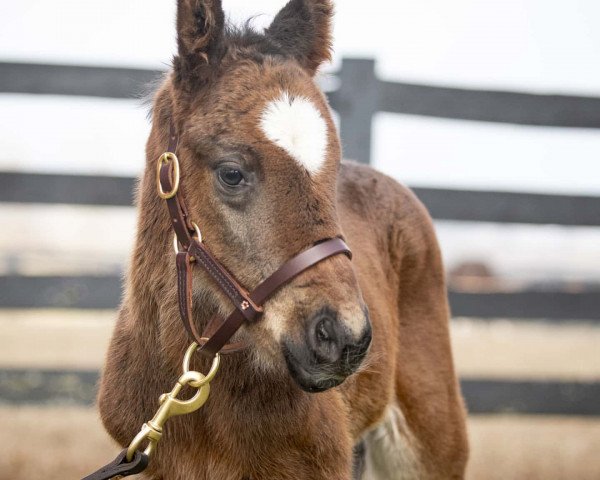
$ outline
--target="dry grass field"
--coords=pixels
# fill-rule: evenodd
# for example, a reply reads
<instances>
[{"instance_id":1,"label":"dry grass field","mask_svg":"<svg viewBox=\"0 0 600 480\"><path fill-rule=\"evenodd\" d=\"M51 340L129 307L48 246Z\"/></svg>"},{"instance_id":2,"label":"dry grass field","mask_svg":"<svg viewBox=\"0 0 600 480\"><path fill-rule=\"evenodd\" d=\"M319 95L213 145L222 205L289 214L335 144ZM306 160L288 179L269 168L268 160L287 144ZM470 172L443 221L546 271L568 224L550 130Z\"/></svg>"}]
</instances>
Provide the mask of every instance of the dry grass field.
<instances>
[{"instance_id":1,"label":"dry grass field","mask_svg":"<svg viewBox=\"0 0 600 480\"><path fill-rule=\"evenodd\" d=\"M470 419L469 424L472 448L472 453L468 476L468 480L599 480L600 474L600 421L576 418L501 416L478 416ZM59 480L80 478L113 458L119 450L103 431L94 409L75 407L1 407L0 415L0 480Z\"/></svg>"}]
</instances>

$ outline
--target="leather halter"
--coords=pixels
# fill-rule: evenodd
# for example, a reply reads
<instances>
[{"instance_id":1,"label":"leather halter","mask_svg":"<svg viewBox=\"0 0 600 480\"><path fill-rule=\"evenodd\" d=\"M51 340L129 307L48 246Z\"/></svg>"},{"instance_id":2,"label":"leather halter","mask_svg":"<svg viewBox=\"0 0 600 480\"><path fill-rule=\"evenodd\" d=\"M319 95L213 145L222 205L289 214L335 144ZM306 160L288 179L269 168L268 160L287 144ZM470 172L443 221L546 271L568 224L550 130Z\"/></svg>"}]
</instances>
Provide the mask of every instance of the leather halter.
<instances>
[{"instance_id":1,"label":"leather halter","mask_svg":"<svg viewBox=\"0 0 600 480\"><path fill-rule=\"evenodd\" d=\"M230 339L244 323L257 321L263 313L262 305L279 289L305 270L332 256L342 253L351 258L352 254L345 242L339 237L325 239L298 254L286 262L255 288L252 292L248 292L213 255L202 240L199 228L190 219L179 185L179 164L176 155L178 137L175 127L171 121L168 151L159 158L157 168L157 185L160 197L166 200L172 226L178 244L176 257L178 293L178 301L181 319L190 337L201 347L197 350L206 357L213 358L218 352L229 353L239 350L245 346L239 343L226 345ZM200 335L195 327L192 314L192 263L198 264L208 273L224 293L229 297L235 308L225 320L216 317L211 320L204 334Z\"/></svg>"}]
</instances>

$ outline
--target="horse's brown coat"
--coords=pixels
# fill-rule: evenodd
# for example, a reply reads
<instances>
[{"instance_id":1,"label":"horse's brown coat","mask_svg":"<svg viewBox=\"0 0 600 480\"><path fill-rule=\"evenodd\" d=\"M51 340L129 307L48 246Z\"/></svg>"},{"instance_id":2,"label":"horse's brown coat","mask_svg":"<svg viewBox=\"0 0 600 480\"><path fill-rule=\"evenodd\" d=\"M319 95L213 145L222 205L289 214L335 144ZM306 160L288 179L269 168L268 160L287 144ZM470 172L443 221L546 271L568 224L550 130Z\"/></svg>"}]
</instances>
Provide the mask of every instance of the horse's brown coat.
<instances>
[{"instance_id":1,"label":"horse's brown coat","mask_svg":"<svg viewBox=\"0 0 600 480\"><path fill-rule=\"evenodd\" d=\"M410 191L368 167L339 162L340 146L326 101L311 78L318 65L328 57L331 7L329 0L291 0L264 36L250 32L225 34L220 1L178 0L179 55L173 72L155 95L152 130L147 145L147 164L137 195L139 214L137 238L127 278L127 287L107 357L99 398L100 413L107 430L121 445L127 445L156 408L159 394L170 390L179 373L181 358L189 340L179 322L171 231L165 206L155 193L155 161L167 146L168 122L172 118L181 134L178 152L182 168L182 186L192 218L200 224L206 242L227 268L250 289L287 259L315 241L343 232L355 256L351 265L346 258L334 257L303 274L268 301L264 321L242 329L239 334L253 345L248 351L224 358L206 406L194 414L170 420L148 471L150 478L231 480L286 479L345 480L351 478L352 448L369 431L378 426L391 407L403 413L404 447L412 452L416 463L396 478L405 478L411 470L420 478L462 478L468 453L464 409L454 371L448 333L448 310L441 257L429 215ZM317 394L304 393L292 380L283 361L278 335L301 338L303 325L299 320L325 302L357 316L363 300L369 308L374 338L364 366L339 387ZM258 126L262 107L284 90L311 100L320 109L329 131L328 159L319 174L312 177L261 135ZM258 186L250 195L226 201L215 186L214 163L233 155L254 177ZM227 314L231 306L205 274L195 269L194 313L200 328L216 312ZM303 34L298 43L289 38L294 26ZM206 372L207 365L198 358L196 368Z\"/></svg>"}]
</instances>

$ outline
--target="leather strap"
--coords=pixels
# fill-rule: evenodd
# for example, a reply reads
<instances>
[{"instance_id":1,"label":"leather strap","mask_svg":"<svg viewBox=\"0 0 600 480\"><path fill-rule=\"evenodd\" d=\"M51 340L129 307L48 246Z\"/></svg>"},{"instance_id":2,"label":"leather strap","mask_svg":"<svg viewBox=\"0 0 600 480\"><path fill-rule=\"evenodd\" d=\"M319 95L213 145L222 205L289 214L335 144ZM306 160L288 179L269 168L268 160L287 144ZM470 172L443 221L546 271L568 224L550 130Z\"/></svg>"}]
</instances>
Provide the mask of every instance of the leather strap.
<instances>
[{"instance_id":1,"label":"leather strap","mask_svg":"<svg viewBox=\"0 0 600 480\"><path fill-rule=\"evenodd\" d=\"M351 251L344 241L339 237L335 237L317 243L312 247L300 253L285 263L264 281L252 292L251 297L257 304L263 304L276 290L307 269L328 258L337 254L343 253L350 259L353 257Z\"/></svg>"},{"instance_id":2,"label":"leather strap","mask_svg":"<svg viewBox=\"0 0 600 480\"><path fill-rule=\"evenodd\" d=\"M257 287L250 295L256 303L262 304L276 291L304 271L332 256L343 253L351 259L351 251L341 238L337 237L319 243L289 260ZM245 319L238 310L234 310L209 339L204 343L198 351L203 355L210 358L214 357L243 324Z\"/></svg>"},{"instance_id":3,"label":"leather strap","mask_svg":"<svg viewBox=\"0 0 600 480\"><path fill-rule=\"evenodd\" d=\"M223 292L228 296L234 305L247 320L251 321L260 313L262 313L262 308L254 302L249 294L234 278L225 268L211 253L204 244L193 239L188 251L193 255L199 265L201 265L212 277L220 287Z\"/></svg>"},{"instance_id":4,"label":"leather strap","mask_svg":"<svg viewBox=\"0 0 600 480\"><path fill-rule=\"evenodd\" d=\"M106 465L95 472L84 478L81 480L109 480L115 477L121 478L139 473L146 469L149 459L147 455L138 451L135 452L131 462L127 462L126 459L127 449L124 449L112 462Z\"/></svg>"},{"instance_id":5,"label":"leather strap","mask_svg":"<svg viewBox=\"0 0 600 480\"><path fill-rule=\"evenodd\" d=\"M213 317L201 335L199 333L193 320L192 307L192 277L190 257L189 252L179 252L176 256L177 275L178 285L178 305L182 322L188 334L198 345L202 345L206 342L207 338L213 335L222 321L218 316ZM237 352L242 350L247 346L242 342L235 343L222 346L221 353L228 354Z\"/></svg>"},{"instance_id":6,"label":"leather strap","mask_svg":"<svg viewBox=\"0 0 600 480\"><path fill-rule=\"evenodd\" d=\"M254 303L247 292L212 254L204 243L193 237L194 229L189 220L180 191L174 196L166 200L173 228L183 251L189 252L194 258L211 276L236 307L240 310L246 319L251 320L261 311L260 307ZM171 191L172 187L171 178L172 164L168 163L161 166L160 173L160 181L164 191Z\"/></svg>"},{"instance_id":7,"label":"leather strap","mask_svg":"<svg viewBox=\"0 0 600 480\"><path fill-rule=\"evenodd\" d=\"M211 318L211 319L206 327L203 332L202 342L198 344L201 346L211 337L215 334L224 321L223 317L216 315ZM245 341L231 342L228 341L219 351L220 354L230 354L239 352L247 348L248 344Z\"/></svg>"},{"instance_id":8,"label":"leather strap","mask_svg":"<svg viewBox=\"0 0 600 480\"><path fill-rule=\"evenodd\" d=\"M196 343L200 344L203 342L202 337L198 332L194 323L192 313L192 281L190 259L189 252L181 252L176 254L176 260L178 288L178 303L180 314L183 324L189 335Z\"/></svg>"}]
</instances>

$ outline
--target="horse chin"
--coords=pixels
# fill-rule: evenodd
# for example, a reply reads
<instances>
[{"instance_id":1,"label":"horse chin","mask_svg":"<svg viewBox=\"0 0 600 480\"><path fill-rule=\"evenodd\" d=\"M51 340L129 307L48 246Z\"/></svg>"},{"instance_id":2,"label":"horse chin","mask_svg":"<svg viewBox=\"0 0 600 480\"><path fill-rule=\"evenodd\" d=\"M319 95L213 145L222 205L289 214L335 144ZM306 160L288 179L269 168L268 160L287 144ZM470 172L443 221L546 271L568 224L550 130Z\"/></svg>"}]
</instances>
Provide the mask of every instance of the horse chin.
<instances>
[{"instance_id":1,"label":"horse chin","mask_svg":"<svg viewBox=\"0 0 600 480\"><path fill-rule=\"evenodd\" d=\"M310 393L317 393L325 391L338 386L346 379L346 375L332 374L326 371L328 369L314 365L310 365L295 356L285 344L283 351L288 370L295 383L303 390Z\"/></svg>"}]
</instances>

